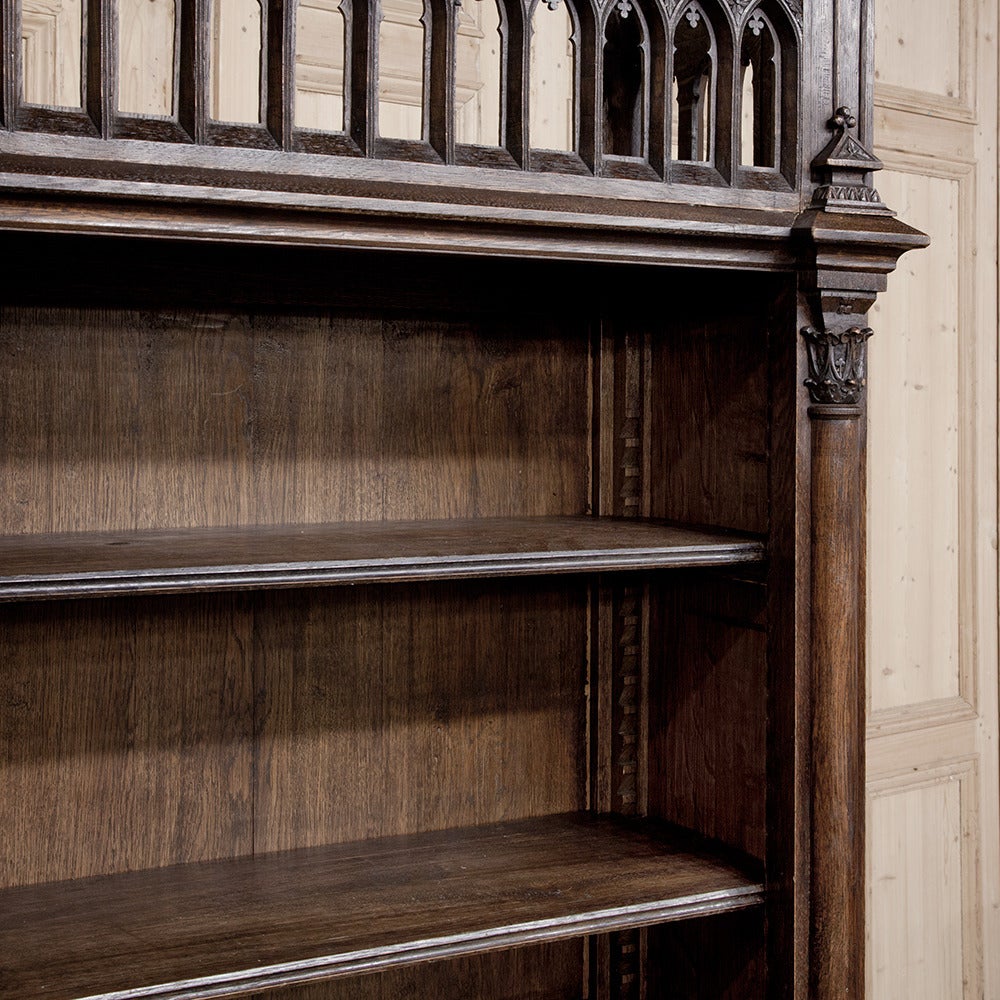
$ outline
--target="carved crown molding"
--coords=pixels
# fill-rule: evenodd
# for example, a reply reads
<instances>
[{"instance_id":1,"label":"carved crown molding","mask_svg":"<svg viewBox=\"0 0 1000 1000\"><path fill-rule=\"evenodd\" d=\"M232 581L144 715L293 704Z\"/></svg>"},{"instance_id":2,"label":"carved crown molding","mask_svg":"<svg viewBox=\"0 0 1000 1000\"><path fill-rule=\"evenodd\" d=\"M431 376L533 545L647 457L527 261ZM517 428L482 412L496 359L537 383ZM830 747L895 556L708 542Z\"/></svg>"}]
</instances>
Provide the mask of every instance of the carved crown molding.
<instances>
[{"instance_id":1,"label":"carved crown molding","mask_svg":"<svg viewBox=\"0 0 1000 1000\"><path fill-rule=\"evenodd\" d=\"M804 381L813 403L819 405L859 405L866 382L866 366L867 342L874 332L869 327L851 326L839 333L828 331L818 331L808 326L801 331L807 342L810 377Z\"/></svg>"}]
</instances>

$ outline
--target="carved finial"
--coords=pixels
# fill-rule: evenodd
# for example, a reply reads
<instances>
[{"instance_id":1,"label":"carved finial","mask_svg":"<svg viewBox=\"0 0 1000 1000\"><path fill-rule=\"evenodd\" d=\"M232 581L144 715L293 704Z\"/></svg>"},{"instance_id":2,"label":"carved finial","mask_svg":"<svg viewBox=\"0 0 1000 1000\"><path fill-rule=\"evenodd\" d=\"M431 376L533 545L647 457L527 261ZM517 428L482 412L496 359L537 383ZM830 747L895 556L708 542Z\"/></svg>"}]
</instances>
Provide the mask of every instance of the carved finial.
<instances>
[{"instance_id":1,"label":"carved finial","mask_svg":"<svg viewBox=\"0 0 1000 1000\"><path fill-rule=\"evenodd\" d=\"M827 405L856 405L860 400L866 377L866 343L873 333L871 328L854 326L839 333L821 332L809 327L802 329L802 335L807 339L810 376L804 383L809 390L812 401L816 404Z\"/></svg>"},{"instance_id":2,"label":"carved finial","mask_svg":"<svg viewBox=\"0 0 1000 1000\"><path fill-rule=\"evenodd\" d=\"M850 212L872 214L892 214L882 202L876 190L866 182L868 175L882 168L883 164L850 133L857 125L857 119L849 107L839 106L828 124L836 134L813 162L813 169L820 175L821 181L813 196L811 207L827 211Z\"/></svg>"},{"instance_id":3,"label":"carved finial","mask_svg":"<svg viewBox=\"0 0 1000 1000\"><path fill-rule=\"evenodd\" d=\"M846 106L841 106L837 108L833 117L829 122L829 126L843 136L846 131L856 127L857 121L851 109Z\"/></svg>"}]
</instances>

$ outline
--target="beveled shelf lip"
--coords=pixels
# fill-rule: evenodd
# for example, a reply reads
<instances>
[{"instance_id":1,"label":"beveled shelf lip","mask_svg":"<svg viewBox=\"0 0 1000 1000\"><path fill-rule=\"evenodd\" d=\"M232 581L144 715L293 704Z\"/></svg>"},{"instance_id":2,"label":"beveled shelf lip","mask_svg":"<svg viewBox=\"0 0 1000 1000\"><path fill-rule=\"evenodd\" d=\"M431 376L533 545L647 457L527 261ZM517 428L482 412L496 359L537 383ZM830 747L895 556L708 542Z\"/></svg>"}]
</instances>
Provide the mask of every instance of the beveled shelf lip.
<instances>
[{"instance_id":1,"label":"beveled shelf lip","mask_svg":"<svg viewBox=\"0 0 1000 1000\"><path fill-rule=\"evenodd\" d=\"M8 988L0 984L0 1000L21 1000L25 990L43 991L54 1000L204 1000L241 995L248 991L304 984L415 964L746 909L766 902L758 862L729 855L728 850L664 825L581 813L568 813L466 828L87 878L0 891L0 907L11 919L0 931L0 940L14 960L6 963ZM90 916L89 925L76 927L82 913Z\"/></svg>"},{"instance_id":2,"label":"beveled shelf lip","mask_svg":"<svg viewBox=\"0 0 1000 1000\"><path fill-rule=\"evenodd\" d=\"M398 582L722 566L762 562L766 544L758 538L646 519L583 516L479 518L230 527L205 527L127 532L89 532L0 536L0 601L11 601Z\"/></svg>"}]
</instances>

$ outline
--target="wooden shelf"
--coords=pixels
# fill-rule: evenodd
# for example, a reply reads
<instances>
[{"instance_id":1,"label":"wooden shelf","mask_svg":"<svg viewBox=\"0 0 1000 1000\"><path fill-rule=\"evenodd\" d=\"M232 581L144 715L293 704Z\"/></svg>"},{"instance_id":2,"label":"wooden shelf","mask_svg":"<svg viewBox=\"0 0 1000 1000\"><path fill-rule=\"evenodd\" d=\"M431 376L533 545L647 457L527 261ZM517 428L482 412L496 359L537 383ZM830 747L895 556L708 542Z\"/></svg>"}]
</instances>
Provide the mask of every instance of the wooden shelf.
<instances>
[{"instance_id":1,"label":"wooden shelf","mask_svg":"<svg viewBox=\"0 0 1000 1000\"><path fill-rule=\"evenodd\" d=\"M759 561L764 558L764 543L747 537L689 529L653 521L584 517L544 517L509 519L466 519L402 522L379 522L103 533L75 533L0 537L0 601L441 579L713 566Z\"/></svg>"},{"instance_id":2,"label":"wooden shelf","mask_svg":"<svg viewBox=\"0 0 1000 1000\"><path fill-rule=\"evenodd\" d=\"M708 853L679 846L663 833L584 814L568 814L489 826L303 850L232 861L209 862L0 891L0 999L46 996L51 1000L150 998L170 1000L233 996L245 991L331 978L396 966L745 908L762 902L764 889L755 878Z\"/></svg>"}]
</instances>

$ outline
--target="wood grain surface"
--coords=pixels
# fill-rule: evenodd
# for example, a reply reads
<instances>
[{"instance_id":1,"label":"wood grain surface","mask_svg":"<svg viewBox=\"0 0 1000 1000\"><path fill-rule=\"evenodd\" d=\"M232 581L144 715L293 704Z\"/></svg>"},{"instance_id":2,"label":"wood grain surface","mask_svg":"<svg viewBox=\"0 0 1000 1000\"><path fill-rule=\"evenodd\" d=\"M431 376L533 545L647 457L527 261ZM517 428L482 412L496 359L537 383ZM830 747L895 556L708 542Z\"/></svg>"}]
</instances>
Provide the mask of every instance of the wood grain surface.
<instances>
[{"instance_id":1,"label":"wood grain surface","mask_svg":"<svg viewBox=\"0 0 1000 1000\"><path fill-rule=\"evenodd\" d=\"M560 815L526 822L270 855L239 861L194 864L118 876L8 890L0 895L4 971L0 993L4 1000L43 994L57 1000L85 997L186 999L231 996L256 988L302 982L440 958L756 905L764 892L756 877L700 851L679 848L657 833L581 815Z\"/></svg>"},{"instance_id":2,"label":"wood grain surface","mask_svg":"<svg viewBox=\"0 0 1000 1000\"><path fill-rule=\"evenodd\" d=\"M318 589L260 594L255 603L254 682L257 693L255 755L255 851L260 852L521 818L584 809L587 801L587 708L586 695L588 596L585 580L531 579Z\"/></svg>"},{"instance_id":3,"label":"wood grain surface","mask_svg":"<svg viewBox=\"0 0 1000 1000\"><path fill-rule=\"evenodd\" d=\"M583 517L467 519L153 531L0 536L0 600L234 589L373 582L729 565L762 560L764 542L738 536L689 529L657 522Z\"/></svg>"},{"instance_id":4,"label":"wood grain surface","mask_svg":"<svg viewBox=\"0 0 1000 1000\"><path fill-rule=\"evenodd\" d=\"M0 854L0 886L81 877L252 852L253 697L250 649L253 625L243 598L235 594L186 598L14 604L6 606L0 616L0 784L0 826L5 844Z\"/></svg>"}]
</instances>

